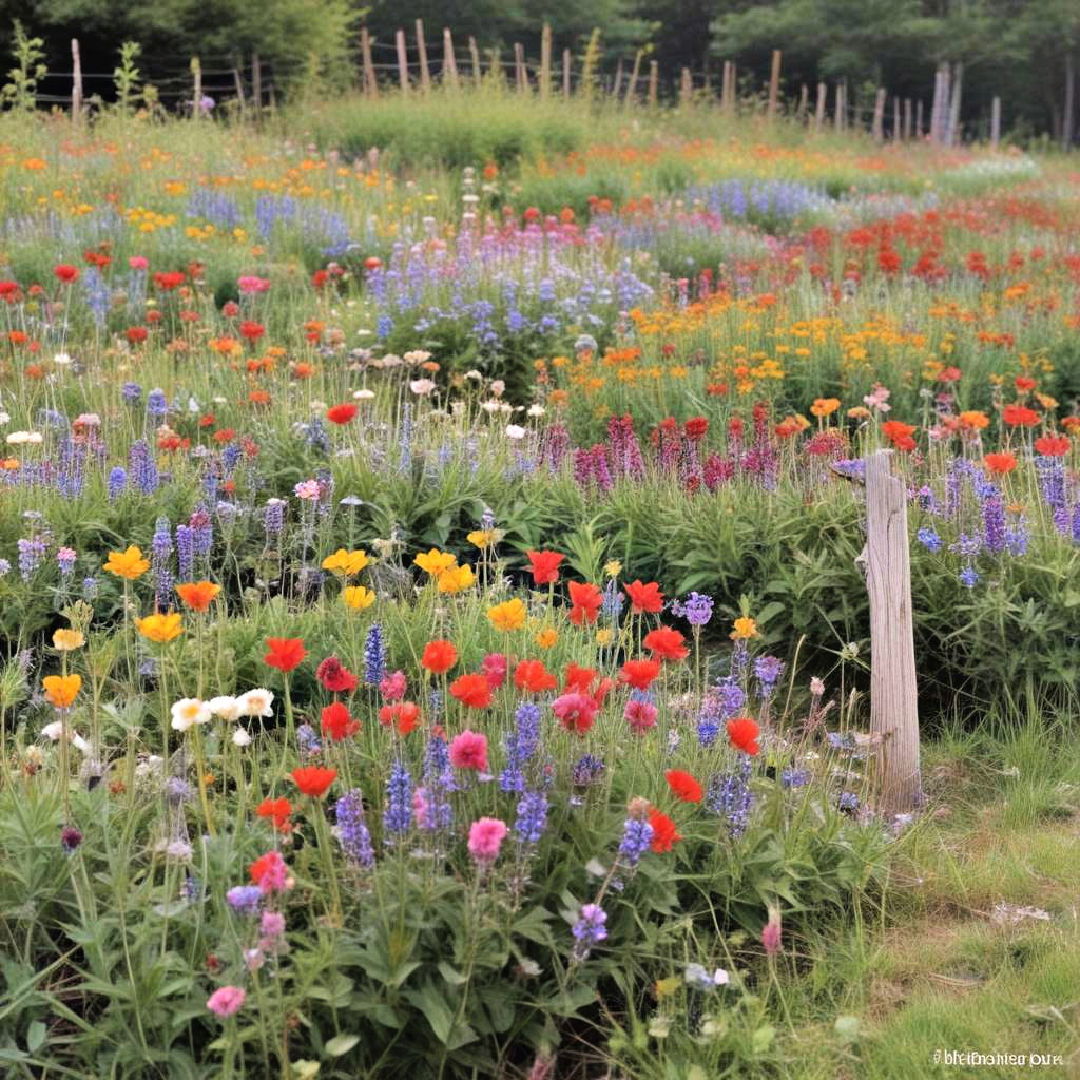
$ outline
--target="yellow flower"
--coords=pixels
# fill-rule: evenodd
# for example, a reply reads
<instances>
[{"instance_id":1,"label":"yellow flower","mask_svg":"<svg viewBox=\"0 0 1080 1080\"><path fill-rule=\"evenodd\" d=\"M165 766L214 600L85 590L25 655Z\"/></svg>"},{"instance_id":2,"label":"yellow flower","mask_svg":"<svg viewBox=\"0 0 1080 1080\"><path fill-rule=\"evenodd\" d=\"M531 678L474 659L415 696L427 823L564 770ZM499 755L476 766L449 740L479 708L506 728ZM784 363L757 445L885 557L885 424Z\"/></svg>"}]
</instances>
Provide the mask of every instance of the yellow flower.
<instances>
[{"instance_id":1,"label":"yellow flower","mask_svg":"<svg viewBox=\"0 0 1080 1080\"><path fill-rule=\"evenodd\" d=\"M452 594L459 593L473 584L476 579L471 567L466 564L459 566L452 566L437 575L439 593Z\"/></svg>"},{"instance_id":2,"label":"yellow flower","mask_svg":"<svg viewBox=\"0 0 1080 1080\"><path fill-rule=\"evenodd\" d=\"M488 608L487 618L495 629L504 632L509 632L519 630L524 626L527 614L524 602L519 598L515 598Z\"/></svg>"},{"instance_id":3,"label":"yellow flower","mask_svg":"<svg viewBox=\"0 0 1080 1080\"><path fill-rule=\"evenodd\" d=\"M453 554L442 552L438 549L433 547L426 553L417 555L413 562L430 575L437 578L455 566L457 559Z\"/></svg>"},{"instance_id":4,"label":"yellow flower","mask_svg":"<svg viewBox=\"0 0 1080 1080\"><path fill-rule=\"evenodd\" d=\"M340 547L337 551L323 560L322 567L338 576L346 578L357 575L368 565L370 561L366 553L362 550L349 551Z\"/></svg>"},{"instance_id":5,"label":"yellow flower","mask_svg":"<svg viewBox=\"0 0 1080 1080\"><path fill-rule=\"evenodd\" d=\"M536 634L534 640L537 646L542 649L549 649L553 647L557 644L559 638L558 631L552 627L547 627L540 631Z\"/></svg>"},{"instance_id":6,"label":"yellow flower","mask_svg":"<svg viewBox=\"0 0 1080 1080\"><path fill-rule=\"evenodd\" d=\"M73 629L62 628L55 631L53 637L53 647L59 651L72 651L82 647L85 641L83 633L77 630Z\"/></svg>"},{"instance_id":7,"label":"yellow flower","mask_svg":"<svg viewBox=\"0 0 1080 1080\"><path fill-rule=\"evenodd\" d=\"M125 552L114 552L110 553L104 565L104 570L127 580L136 580L150 569L150 562L143 557L141 550L138 546L130 545Z\"/></svg>"},{"instance_id":8,"label":"yellow flower","mask_svg":"<svg viewBox=\"0 0 1080 1080\"><path fill-rule=\"evenodd\" d=\"M138 632L149 640L159 643L166 643L172 641L182 633L182 619L180 613L170 613L166 614L153 614L143 618L135 620Z\"/></svg>"},{"instance_id":9,"label":"yellow flower","mask_svg":"<svg viewBox=\"0 0 1080 1080\"><path fill-rule=\"evenodd\" d=\"M342 599L346 606L355 611L362 611L369 607L375 602L376 596L374 592L365 586L347 586L342 593Z\"/></svg>"},{"instance_id":10,"label":"yellow flower","mask_svg":"<svg viewBox=\"0 0 1080 1080\"><path fill-rule=\"evenodd\" d=\"M614 639L614 631L610 627L596 631L595 640L598 645L605 646L610 645Z\"/></svg>"},{"instance_id":11,"label":"yellow flower","mask_svg":"<svg viewBox=\"0 0 1080 1080\"><path fill-rule=\"evenodd\" d=\"M613 578L618 577L622 569L621 561L612 559L605 563L602 568L605 575Z\"/></svg>"},{"instance_id":12,"label":"yellow flower","mask_svg":"<svg viewBox=\"0 0 1080 1080\"><path fill-rule=\"evenodd\" d=\"M675 975L666 979L656 981L654 985L654 990L657 1000L663 1000L676 994L681 984L681 980Z\"/></svg>"},{"instance_id":13,"label":"yellow flower","mask_svg":"<svg viewBox=\"0 0 1080 1080\"><path fill-rule=\"evenodd\" d=\"M502 539L505 534L502 530L496 529L488 529L484 530L476 530L468 534L466 538L470 543L481 549L491 548L497 545Z\"/></svg>"},{"instance_id":14,"label":"yellow flower","mask_svg":"<svg viewBox=\"0 0 1080 1080\"><path fill-rule=\"evenodd\" d=\"M746 640L757 636L758 632L755 620L752 618L743 616L738 618L734 621L734 628L730 636L733 640Z\"/></svg>"},{"instance_id":15,"label":"yellow flower","mask_svg":"<svg viewBox=\"0 0 1080 1080\"><path fill-rule=\"evenodd\" d=\"M81 675L76 674L47 676L42 680L46 699L57 709L63 709L70 708L82 685Z\"/></svg>"}]
</instances>

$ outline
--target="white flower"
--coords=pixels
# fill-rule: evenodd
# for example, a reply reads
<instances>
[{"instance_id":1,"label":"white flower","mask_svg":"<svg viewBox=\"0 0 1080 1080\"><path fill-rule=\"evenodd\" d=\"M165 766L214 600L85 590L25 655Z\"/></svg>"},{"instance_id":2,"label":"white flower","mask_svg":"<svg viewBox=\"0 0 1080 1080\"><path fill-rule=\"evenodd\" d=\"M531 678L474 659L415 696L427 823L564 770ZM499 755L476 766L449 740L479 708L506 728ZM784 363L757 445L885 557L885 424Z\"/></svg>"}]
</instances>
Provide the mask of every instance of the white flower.
<instances>
[{"instance_id":1,"label":"white flower","mask_svg":"<svg viewBox=\"0 0 1080 1080\"><path fill-rule=\"evenodd\" d=\"M194 698L177 700L171 707L171 729L181 732L186 732L195 724L205 724L211 719L211 712L207 704L200 699Z\"/></svg>"},{"instance_id":2,"label":"white flower","mask_svg":"<svg viewBox=\"0 0 1080 1080\"><path fill-rule=\"evenodd\" d=\"M249 733L244 727L238 727L233 731L232 740L235 746L242 748L247 747L252 741Z\"/></svg>"},{"instance_id":3,"label":"white flower","mask_svg":"<svg viewBox=\"0 0 1080 1080\"><path fill-rule=\"evenodd\" d=\"M358 401L367 400L371 400L375 398L375 392L369 389L365 388L354 391L352 395L353 399Z\"/></svg>"},{"instance_id":4,"label":"white flower","mask_svg":"<svg viewBox=\"0 0 1080 1080\"><path fill-rule=\"evenodd\" d=\"M409 386L411 391L416 394L422 396L430 394L436 388L436 384L431 379L410 380Z\"/></svg>"},{"instance_id":5,"label":"white flower","mask_svg":"<svg viewBox=\"0 0 1080 1080\"><path fill-rule=\"evenodd\" d=\"M72 732L71 737L72 745L82 753L85 754L89 753L91 749L91 744L76 732Z\"/></svg>"},{"instance_id":6,"label":"white flower","mask_svg":"<svg viewBox=\"0 0 1080 1080\"><path fill-rule=\"evenodd\" d=\"M0 425L7 425L10 421L10 415L6 412L0 409Z\"/></svg>"},{"instance_id":7,"label":"white flower","mask_svg":"<svg viewBox=\"0 0 1080 1080\"><path fill-rule=\"evenodd\" d=\"M493 396L497 398L501 397L505 390L505 382L502 380L494 380L490 385L489 389Z\"/></svg>"},{"instance_id":8,"label":"white flower","mask_svg":"<svg viewBox=\"0 0 1080 1080\"><path fill-rule=\"evenodd\" d=\"M55 365L62 366L67 366L73 364L73 358L68 354L64 352L54 354L53 361Z\"/></svg>"},{"instance_id":9,"label":"white flower","mask_svg":"<svg viewBox=\"0 0 1080 1080\"><path fill-rule=\"evenodd\" d=\"M414 350L404 353L403 358L406 362L416 364L422 363L430 359L431 353L425 350Z\"/></svg>"},{"instance_id":10,"label":"white flower","mask_svg":"<svg viewBox=\"0 0 1080 1080\"><path fill-rule=\"evenodd\" d=\"M473 381L481 381L483 377L482 373L476 369L471 369L464 373L464 378Z\"/></svg>"},{"instance_id":11,"label":"white flower","mask_svg":"<svg viewBox=\"0 0 1080 1080\"><path fill-rule=\"evenodd\" d=\"M48 724L43 727L41 734L53 741L57 741L61 736L64 726L63 721L57 720Z\"/></svg>"},{"instance_id":12,"label":"white flower","mask_svg":"<svg viewBox=\"0 0 1080 1080\"><path fill-rule=\"evenodd\" d=\"M481 403L481 407L485 412L494 413L500 410L501 406L499 401L495 400L489 400Z\"/></svg>"},{"instance_id":13,"label":"white flower","mask_svg":"<svg viewBox=\"0 0 1080 1080\"><path fill-rule=\"evenodd\" d=\"M237 699L237 704L239 716L252 717L270 717L272 713L272 704L274 697L272 692L264 688L256 688L249 691Z\"/></svg>"},{"instance_id":14,"label":"white flower","mask_svg":"<svg viewBox=\"0 0 1080 1080\"><path fill-rule=\"evenodd\" d=\"M528 417L537 418L543 416L546 411L544 407L538 403L535 403L528 408L527 413Z\"/></svg>"},{"instance_id":15,"label":"white flower","mask_svg":"<svg viewBox=\"0 0 1080 1080\"><path fill-rule=\"evenodd\" d=\"M6 442L10 445L39 444L43 441L43 435L39 432L21 430L10 433L6 438Z\"/></svg>"},{"instance_id":16,"label":"white flower","mask_svg":"<svg viewBox=\"0 0 1080 1080\"><path fill-rule=\"evenodd\" d=\"M524 438L526 434L526 429L520 425L510 424L505 427L505 433L508 438L514 440L519 440Z\"/></svg>"},{"instance_id":17,"label":"white flower","mask_svg":"<svg viewBox=\"0 0 1080 1080\"><path fill-rule=\"evenodd\" d=\"M219 696L208 700L207 706L213 716L228 720L236 720L240 717L239 700L233 696Z\"/></svg>"}]
</instances>

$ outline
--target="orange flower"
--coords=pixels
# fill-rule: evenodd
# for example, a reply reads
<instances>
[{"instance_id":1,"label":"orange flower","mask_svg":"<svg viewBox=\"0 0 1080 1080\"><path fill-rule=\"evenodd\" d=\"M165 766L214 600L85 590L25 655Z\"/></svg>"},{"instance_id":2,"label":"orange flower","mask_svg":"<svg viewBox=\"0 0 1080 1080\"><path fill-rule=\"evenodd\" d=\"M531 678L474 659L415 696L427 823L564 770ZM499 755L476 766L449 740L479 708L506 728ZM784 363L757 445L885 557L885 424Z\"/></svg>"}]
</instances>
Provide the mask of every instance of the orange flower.
<instances>
[{"instance_id":1,"label":"orange flower","mask_svg":"<svg viewBox=\"0 0 1080 1080\"><path fill-rule=\"evenodd\" d=\"M523 660L517 666L514 676L514 683L516 688L531 693L539 693L557 688L557 680L555 675L549 672L542 660Z\"/></svg>"},{"instance_id":2,"label":"orange flower","mask_svg":"<svg viewBox=\"0 0 1080 1080\"><path fill-rule=\"evenodd\" d=\"M315 798L320 798L325 795L337 776L337 770L315 766L294 769L290 775L297 787L302 793Z\"/></svg>"},{"instance_id":3,"label":"orange flower","mask_svg":"<svg viewBox=\"0 0 1080 1080\"><path fill-rule=\"evenodd\" d=\"M486 708L491 702L491 688L486 676L479 673L463 674L451 683L449 689L450 694L462 703L465 707L479 709Z\"/></svg>"},{"instance_id":4,"label":"orange flower","mask_svg":"<svg viewBox=\"0 0 1080 1080\"><path fill-rule=\"evenodd\" d=\"M284 797L274 799L266 798L256 809L256 814L261 817L270 819L275 830L286 833L292 830L289 821L289 817L292 811L292 806L288 799Z\"/></svg>"},{"instance_id":5,"label":"orange flower","mask_svg":"<svg viewBox=\"0 0 1080 1080\"><path fill-rule=\"evenodd\" d=\"M127 580L135 580L150 569L150 562L142 556L141 548L131 544L124 552L111 552L103 566L105 571Z\"/></svg>"},{"instance_id":6,"label":"orange flower","mask_svg":"<svg viewBox=\"0 0 1080 1080\"><path fill-rule=\"evenodd\" d=\"M578 626L587 623L591 624L596 622L603 599L601 589L594 583L582 583L571 581L568 586L572 605L569 615L571 623Z\"/></svg>"},{"instance_id":7,"label":"orange flower","mask_svg":"<svg viewBox=\"0 0 1080 1080\"><path fill-rule=\"evenodd\" d=\"M1017 466L1017 458L1009 452L988 453L984 458L984 464L988 471L997 475L1004 475L1014 470Z\"/></svg>"},{"instance_id":8,"label":"orange flower","mask_svg":"<svg viewBox=\"0 0 1080 1080\"><path fill-rule=\"evenodd\" d=\"M633 611L639 613L658 613L662 610L663 598L657 582L642 583L639 579L623 587L632 604Z\"/></svg>"},{"instance_id":9,"label":"orange flower","mask_svg":"<svg viewBox=\"0 0 1080 1080\"><path fill-rule=\"evenodd\" d=\"M203 613L207 611L212 602L220 592L220 586L207 580L197 582L180 584L175 587L176 591L183 603L196 612Z\"/></svg>"},{"instance_id":10,"label":"orange flower","mask_svg":"<svg viewBox=\"0 0 1080 1080\"><path fill-rule=\"evenodd\" d=\"M438 639L427 643L424 649L421 660L421 666L430 672L437 675L445 673L457 662L458 654L454 645L446 640Z\"/></svg>"},{"instance_id":11,"label":"orange flower","mask_svg":"<svg viewBox=\"0 0 1080 1080\"><path fill-rule=\"evenodd\" d=\"M66 709L71 707L82 685L81 675L76 674L47 676L42 680L46 699L57 709Z\"/></svg>"},{"instance_id":12,"label":"orange flower","mask_svg":"<svg viewBox=\"0 0 1080 1080\"><path fill-rule=\"evenodd\" d=\"M1038 453L1047 457L1063 457L1068 453L1071 447L1071 440L1065 436L1045 435L1035 441L1034 446Z\"/></svg>"},{"instance_id":13,"label":"orange flower","mask_svg":"<svg viewBox=\"0 0 1080 1080\"><path fill-rule=\"evenodd\" d=\"M380 723L387 727L394 727L400 735L406 735L415 729L420 719L420 709L414 702L404 701L390 705L383 706L379 712Z\"/></svg>"}]
</instances>

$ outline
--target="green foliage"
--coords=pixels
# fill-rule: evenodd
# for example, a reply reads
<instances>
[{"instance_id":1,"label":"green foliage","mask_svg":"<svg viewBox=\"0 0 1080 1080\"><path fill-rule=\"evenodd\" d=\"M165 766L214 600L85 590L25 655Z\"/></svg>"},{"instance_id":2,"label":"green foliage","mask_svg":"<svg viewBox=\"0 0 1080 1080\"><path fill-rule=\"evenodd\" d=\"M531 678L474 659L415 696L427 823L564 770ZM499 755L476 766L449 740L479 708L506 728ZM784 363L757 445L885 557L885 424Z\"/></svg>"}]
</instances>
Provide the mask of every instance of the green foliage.
<instances>
[{"instance_id":1,"label":"green foliage","mask_svg":"<svg viewBox=\"0 0 1080 1080\"><path fill-rule=\"evenodd\" d=\"M43 38L28 36L19 20L14 21L14 40L12 55L17 65L7 73L9 81L0 88L0 100L16 111L30 112L36 108L36 95L38 82L46 75L46 67L44 63Z\"/></svg>"}]
</instances>

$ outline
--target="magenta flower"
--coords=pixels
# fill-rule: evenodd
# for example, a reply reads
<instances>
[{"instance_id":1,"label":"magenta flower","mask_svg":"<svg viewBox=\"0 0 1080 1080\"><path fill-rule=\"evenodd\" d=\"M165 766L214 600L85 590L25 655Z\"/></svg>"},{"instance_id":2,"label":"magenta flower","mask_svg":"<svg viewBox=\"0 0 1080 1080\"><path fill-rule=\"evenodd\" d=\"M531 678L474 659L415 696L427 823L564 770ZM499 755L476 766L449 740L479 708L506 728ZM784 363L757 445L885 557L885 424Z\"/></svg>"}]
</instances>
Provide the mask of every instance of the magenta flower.
<instances>
[{"instance_id":1,"label":"magenta flower","mask_svg":"<svg viewBox=\"0 0 1080 1080\"><path fill-rule=\"evenodd\" d=\"M246 992L243 988L232 986L224 986L217 989L207 1001L207 1008L222 1020L232 1016L244 1005L246 998Z\"/></svg>"},{"instance_id":2,"label":"magenta flower","mask_svg":"<svg viewBox=\"0 0 1080 1080\"><path fill-rule=\"evenodd\" d=\"M782 924L779 910L771 907L768 921L762 931L761 938L762 944L767 954L771 956L780 952L782 948Z\"/></svg>"},{"instance_id":3,"label":"magenta flower","mask_svg":"<svg viewBox=\"0 0 1080 1080\"><path fill-rule=\"evenodd\" d=\"M657 715L658 711L655 705L643 700L631 699L626 704L623 715L632 731L636 734L643 734L648 730L656 726Z\"/></svg>"},{"instance_id":4,"label":"magenta flower","mask_svg":"<svg viewBox=\"0 0 1080 1080\"><path fill-rule=\"evenodd\" d=\"M407 680L403 671L399 670L384 676L379 683L379 690L385 702L394 702L404 698L407 687Z\"/></svg>"},{"instance_id":5,"label":"magenta flower","mask_svg":"<svg viewBox=\"0 0 1080 1080\"><path fill-rule=\"evenodd\" d=\"M483 817L470 826L468 841L468 850L473 859L482 866L490 866L497 858L503 841L508 831L507 825L497 818Z\"/></svg>"},{"instance_id":6,"label":"magenta flower","mask_svg":"<svg viewBox=\"0 0 1080 1080\"><path fill-rule=\"evenodd\" d=\"M488 743L485 735L467 730L454 737L450 744L449 751L449 759L452 766L462 769L470 769L478 771L488 771Z\"/></svg>"},{"instance_id":7,"label":"magenta flower","mask_svg":"<svg viewBox=\"0 0 1080 1080\"><path fill-rule=\"evenodd\" d=\"M508 661L506 655L499 653L491 653L486 655L481 663L481 672L485 677L492 691L499 689L505 680L508 668Z\"/></svg>"}]
</instances>

